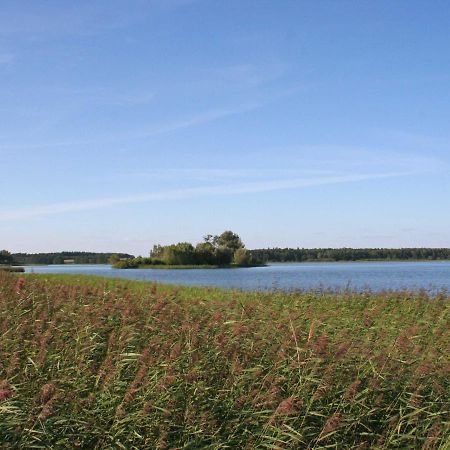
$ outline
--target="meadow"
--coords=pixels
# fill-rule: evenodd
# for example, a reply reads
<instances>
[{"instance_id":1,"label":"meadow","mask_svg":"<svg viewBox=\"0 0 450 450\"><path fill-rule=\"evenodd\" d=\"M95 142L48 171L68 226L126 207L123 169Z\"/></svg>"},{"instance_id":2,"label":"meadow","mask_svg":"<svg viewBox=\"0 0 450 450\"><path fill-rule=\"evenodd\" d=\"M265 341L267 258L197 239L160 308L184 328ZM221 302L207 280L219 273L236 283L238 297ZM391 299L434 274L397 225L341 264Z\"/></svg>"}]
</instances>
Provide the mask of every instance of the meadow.
<instances>
[{"instance_id":1,"label":"meadow","mask_svg":"<svg viewBox=\"0 0 450 450\"><path fill-rule=\"evenodd\" d=\"M239 292L208 288L182 287L83 276L23 275L0 272L0 447L6 449L74 449L418 449L450 449L450 372L449 295L444 292L430 297L425 291L379 292Z\"/></svg>"}]
</instances>

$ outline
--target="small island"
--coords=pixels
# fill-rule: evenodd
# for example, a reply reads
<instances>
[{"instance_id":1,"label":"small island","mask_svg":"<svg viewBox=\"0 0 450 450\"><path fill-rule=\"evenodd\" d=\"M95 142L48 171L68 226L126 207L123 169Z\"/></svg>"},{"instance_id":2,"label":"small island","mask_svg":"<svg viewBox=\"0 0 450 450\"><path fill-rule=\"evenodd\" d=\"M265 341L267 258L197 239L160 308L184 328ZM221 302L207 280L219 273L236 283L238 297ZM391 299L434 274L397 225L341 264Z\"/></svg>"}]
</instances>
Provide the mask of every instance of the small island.
<instances>
[{"instance_id":1,"label":"small island","mask_svg":"<svg viewBox=\"0 0 450 450\"><path fill-rule=\"evenodd\" d=\"M254 258L246 248L241 239L237 234L228 230L219 235L208 235L203 238L203 241L195 245L187 242L183 242L164 246L160 245L154 245L149 257L145 257L139 256L135 258L122 259L117 255L111 255L110 262L114 268L123 269L145 268L166 269L180 269L219 268L252 267L266 265Z\"/></svg>"}]
</instances>

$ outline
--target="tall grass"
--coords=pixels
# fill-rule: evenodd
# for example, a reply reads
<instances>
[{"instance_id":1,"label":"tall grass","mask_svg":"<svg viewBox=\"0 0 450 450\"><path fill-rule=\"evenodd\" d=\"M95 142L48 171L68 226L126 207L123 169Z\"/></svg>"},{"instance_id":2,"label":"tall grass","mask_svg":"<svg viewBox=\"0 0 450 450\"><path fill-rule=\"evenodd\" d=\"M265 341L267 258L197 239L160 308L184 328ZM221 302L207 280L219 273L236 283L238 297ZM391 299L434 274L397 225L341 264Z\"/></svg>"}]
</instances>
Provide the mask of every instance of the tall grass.
<instances>
[{"instance_id":1,"label":"tall grass","mask_svg":"<svg viewBox=\"0 0 450 450\"><path fill-rule=\"evenodd\" d=\"M167 449L448 449L450 445L449 419L449 297L443 294L430 298L424 292L374 293L240 293L203 288L177 288L134 282L105 281L91 278L22 277L0 272L0 444L2 448Z\"/></svg>"}]
</instances>

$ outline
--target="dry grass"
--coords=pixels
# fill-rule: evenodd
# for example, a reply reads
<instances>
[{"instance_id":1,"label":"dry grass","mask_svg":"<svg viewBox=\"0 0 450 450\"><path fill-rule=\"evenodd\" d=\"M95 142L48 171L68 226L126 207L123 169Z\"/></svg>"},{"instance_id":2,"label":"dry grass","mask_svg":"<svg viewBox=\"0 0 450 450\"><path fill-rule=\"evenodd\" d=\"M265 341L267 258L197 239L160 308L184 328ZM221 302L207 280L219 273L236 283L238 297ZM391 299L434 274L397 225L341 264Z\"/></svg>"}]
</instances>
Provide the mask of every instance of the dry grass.
<instances>
[{"instance_id":1,"label":"dry grass","mask_svg":"<svg viewBox=\"0 0 450 450\"><path fill-rule=\"evenodd\" d=\"M0 272L0 444L2 448L169 449L332 449L448 449L450 444L449 421L449 296L442 294L430 299L424 292L378 293L239 293L204 288L174 288L135 282L106 281L92 278L25 277Z\"/></svg>"}]
</instances>

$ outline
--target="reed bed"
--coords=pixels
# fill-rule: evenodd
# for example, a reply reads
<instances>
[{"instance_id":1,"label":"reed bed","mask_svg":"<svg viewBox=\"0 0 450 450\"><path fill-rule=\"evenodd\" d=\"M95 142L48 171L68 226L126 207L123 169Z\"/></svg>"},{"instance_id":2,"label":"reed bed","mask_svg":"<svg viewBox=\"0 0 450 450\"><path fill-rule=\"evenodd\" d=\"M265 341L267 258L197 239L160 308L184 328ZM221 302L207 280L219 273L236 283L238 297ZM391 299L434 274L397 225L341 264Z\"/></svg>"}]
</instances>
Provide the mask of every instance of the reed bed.
<instances>
[{"instance_id":1,"label":"reed bed","mask_svg":"<svg viewBox=\"0 0 450 450\"><path fill-rule=\"evenodd\" d=\"M0 447L6 449L260 449L450 449L449 296L443 293L430 297L426 292L362 292L242 293L215 289L171 287L145 283L106 280L84 277L21 276L0 271Z\"/></svg>"}]
</instances>

